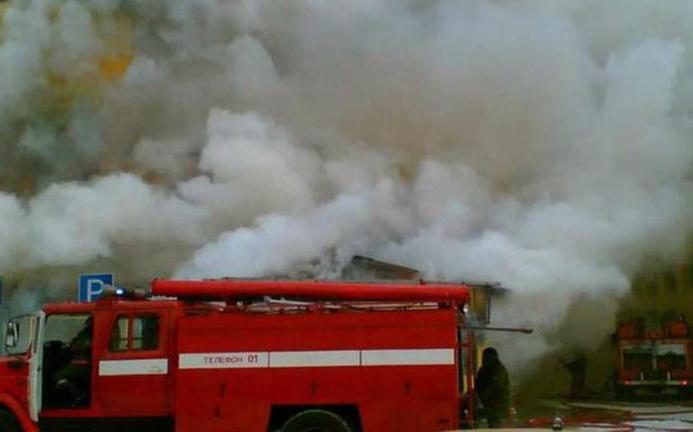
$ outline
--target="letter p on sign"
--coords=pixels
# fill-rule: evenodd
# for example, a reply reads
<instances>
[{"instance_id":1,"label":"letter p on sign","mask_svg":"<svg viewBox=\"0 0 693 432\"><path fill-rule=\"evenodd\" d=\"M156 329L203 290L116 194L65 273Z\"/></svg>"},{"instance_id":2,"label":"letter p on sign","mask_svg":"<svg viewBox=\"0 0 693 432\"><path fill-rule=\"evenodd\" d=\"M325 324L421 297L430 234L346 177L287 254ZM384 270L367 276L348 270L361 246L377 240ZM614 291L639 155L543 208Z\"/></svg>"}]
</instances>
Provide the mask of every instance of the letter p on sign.
<instances>
[{"instance_id":1,"label":"letter p on sign","mask_svg":"<svg viewBox=\"0 0 693 432\"><path fill-rule=\"evenodd\" d=\"M102 294L106 285L114 286L114 275L110 273L105 273L101 274L84 274L79 276L78 299L79 302L90 302L99 298Z\"/></svg>"}]
</instances>

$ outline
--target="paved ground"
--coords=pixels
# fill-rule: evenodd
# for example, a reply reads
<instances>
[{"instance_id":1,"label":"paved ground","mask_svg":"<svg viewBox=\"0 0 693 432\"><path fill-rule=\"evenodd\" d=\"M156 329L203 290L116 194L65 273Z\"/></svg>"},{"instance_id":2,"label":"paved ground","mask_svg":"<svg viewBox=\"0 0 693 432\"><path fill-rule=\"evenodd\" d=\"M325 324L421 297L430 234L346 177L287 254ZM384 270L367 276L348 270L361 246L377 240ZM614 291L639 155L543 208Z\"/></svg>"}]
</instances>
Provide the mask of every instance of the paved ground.
<instances>
[{"instance_id":1,"label":"paved ground","mask_svg":"<svg viewBox=\"0 0 693 432\"><path fill-rule=\"evenodd\" d=\"M640 403L585 401L581 402L552 400L542 402L542 409L536 410L540 414L535 417L530 417L519 419L515 428L503 429L488 429L488 431L546 431L551 429L554 416L560 417L564 422L564 430L569 431L594 432L693 432L693 401L686 401L671 403ZM476 429L480 431L487 431L487 429Z\"/></svg>"}]
</instances>

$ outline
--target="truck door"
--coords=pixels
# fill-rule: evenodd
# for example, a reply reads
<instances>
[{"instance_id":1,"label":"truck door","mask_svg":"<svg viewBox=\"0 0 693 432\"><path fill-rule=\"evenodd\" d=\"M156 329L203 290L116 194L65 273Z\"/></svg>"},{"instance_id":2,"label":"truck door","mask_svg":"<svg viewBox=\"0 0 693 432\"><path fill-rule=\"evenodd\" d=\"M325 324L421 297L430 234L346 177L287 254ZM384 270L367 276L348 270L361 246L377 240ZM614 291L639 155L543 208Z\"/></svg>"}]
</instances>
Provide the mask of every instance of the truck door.
<instances>
[{"instance_id":1,"label":"truck door","mask_svg":"<svg viewBox=\"0 0 693 432\"><path fill-rule=\"evenodd\" d=\"M43 377L42 373L43 367L43 350L44 328L45 315L41 310L34 319L34 343L32 349L32 355L30 360L29 375L29 410L30 418L34 421L38 422L42 404L42 391Z\"/></svg>"},{"instance_id":2,"label":"truck door","mask_svg":"<svg viewBox=\"0 0 693 432\"><path fill-rule=\"evenodd\" d=\"M28 360L28 401L29 415L32 420L38 421L38 415L41 405L41 393L42 381L41 377L42 355L42 325L44 317L43 311L37 314L25 315L10 319L8 323L8 333L6 341L6 350L9 355L16 356L15 360L16 364L23 365L24 359Z\"/></svg>"},{"instance_id":3,"label":"truck door","mask_svg":"<svg viewBox=\"0 0 693 432\"><path fill-rule=\"evenodd\" d=\"M105 416L116 418L163 418L169 414L169 372L170 368L167 349L168 341L168 318L167 311L154 311L120 312L116 311L112 318L108 340L98 361L97 391L99 400Z\"/></svg>"}]
</instances>

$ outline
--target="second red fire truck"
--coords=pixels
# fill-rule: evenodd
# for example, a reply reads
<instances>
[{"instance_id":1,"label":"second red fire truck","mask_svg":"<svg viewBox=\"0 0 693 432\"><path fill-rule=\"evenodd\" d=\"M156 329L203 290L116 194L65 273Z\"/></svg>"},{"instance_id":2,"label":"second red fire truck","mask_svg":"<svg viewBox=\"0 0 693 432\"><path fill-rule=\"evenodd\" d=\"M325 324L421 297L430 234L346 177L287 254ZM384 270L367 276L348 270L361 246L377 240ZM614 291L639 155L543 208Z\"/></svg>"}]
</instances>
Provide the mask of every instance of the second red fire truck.
<instances>
[{"instance_id":1,"label":"second red fire truck","mask_svg":"<svg viewBox=\"0 0 693 432\"><path fill-rule=\"evenodd\" d=\"M674 393L681 395L690 395L693 384L693 341L688 324L684 318L663 320L657 319L637 319L619 323L616 335L616 381L617 396L624 398L632 396Z\"/></svg>"},{"instance_id":2,"label":"second red fire truck","mask_svg":"<svg viewBox=\"0 0 693 432\"><path fill-rule=\"evenodd\" d=\"M383 284L307 281L272 281L228 279L211 281L154 280L150 298L136 298L120 288L115 294L89 304L68 303L47 305L38 313L17 318L8 323L6 343L10 356L0 359L0 430L4 432L62 431L295 432L439 432L473 425L473 334L466 329L465 309L471 292L466 285L413 283Z\"/></svg>"}]
</instances>

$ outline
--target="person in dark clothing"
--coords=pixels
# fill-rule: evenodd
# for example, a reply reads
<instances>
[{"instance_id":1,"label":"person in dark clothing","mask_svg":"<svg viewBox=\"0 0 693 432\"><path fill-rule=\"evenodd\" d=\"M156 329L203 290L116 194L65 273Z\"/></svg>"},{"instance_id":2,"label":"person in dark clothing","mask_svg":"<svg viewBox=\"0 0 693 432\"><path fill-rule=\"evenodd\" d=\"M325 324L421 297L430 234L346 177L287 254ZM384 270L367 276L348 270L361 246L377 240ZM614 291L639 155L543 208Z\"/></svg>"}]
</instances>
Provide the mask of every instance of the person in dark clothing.
<instances>
[{"instance_id":1,"label":"person in dark clothing","mask_svg":"<svg viewBox=\"0 0 693 432\"><path fill-rule=\"evenodd\" d=\"M510 411L510 385L509 376L507 370L500 360L496 349L488 347L483 351L482 360L482 365L477 374L475 382L475 390L481 404L480 416L486 418L490 428L494 428L501 427L506 421Z\"/></svg>"},{"instance_id":2,"label":"person in dark clothing","mask_svg":"<svg viewBox=\"0 0 693 432\"><path fill-rule=\"evenodd\" d=\"M570 399L582 399L589 398L591 393L586 384L587 368L587 360L583 353L579 353L570 361L563 361L563 365L567 369L571 376L570 389Z\"/></svg>"},{"instance_id":3,"label":"person in dark clothing","mask_svg":"<svg viewBox=\"0 0 693 432\"><path fill-rule=\"evenodd\" d=\"M86 321L83 327L71 341L68 347L70 356L69 362L56 372L53 378L53 384L56 399L67 406L83 406L88 404L90 385L93 318L89 317Z\"/></svg>"}]
</instances>

